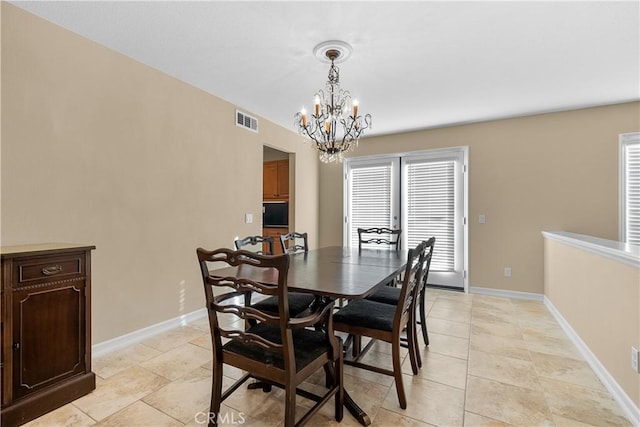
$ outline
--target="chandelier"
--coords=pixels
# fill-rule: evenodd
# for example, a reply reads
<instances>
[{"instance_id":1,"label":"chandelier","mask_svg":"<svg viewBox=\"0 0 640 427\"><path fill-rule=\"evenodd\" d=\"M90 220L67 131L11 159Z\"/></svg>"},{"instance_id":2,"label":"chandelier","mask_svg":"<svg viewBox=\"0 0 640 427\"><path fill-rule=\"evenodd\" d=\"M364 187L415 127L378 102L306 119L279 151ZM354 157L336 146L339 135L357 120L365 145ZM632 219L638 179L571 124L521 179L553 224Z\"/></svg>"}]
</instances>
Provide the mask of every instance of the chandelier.
<instances>
[{"instance_id":1,"label":"chandelier","mask_svg":"<svg viewBox=\"0 0 640 427\"><path fill-rule=\"evenodd\" d=\"M352 100L349 91L340 88L339 75L339 69L334 63L339 60L344 61L350 52L350 46L343 42L332 41L319 44L314 50L317 57L324 55L331 63L325 90L320 89L315 95L313 113L309 116L304 108L294 116L294 124L297 128L298 133L309 139L311 143L320 153L320 160L325 163L336 161L342 162L344 152L352 151L358 144L358 139L365 130L371 126L371 114L358 115L358 100Z\"/></svg>"}]
</instances>

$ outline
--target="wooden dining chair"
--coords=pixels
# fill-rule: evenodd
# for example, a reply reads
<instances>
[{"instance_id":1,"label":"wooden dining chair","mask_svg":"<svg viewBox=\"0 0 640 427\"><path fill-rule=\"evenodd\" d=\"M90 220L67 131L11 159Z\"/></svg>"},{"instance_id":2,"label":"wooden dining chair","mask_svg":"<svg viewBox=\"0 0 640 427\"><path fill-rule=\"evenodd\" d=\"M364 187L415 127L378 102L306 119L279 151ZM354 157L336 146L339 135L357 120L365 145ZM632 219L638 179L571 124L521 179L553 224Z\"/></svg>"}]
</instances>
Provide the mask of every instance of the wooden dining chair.
<instances>
[{"instance_id":1,"label":"wooden dining chair","mask_svg":"<svg viewBox=\"0 0 640 427\"><path fill-rule=\"evenodd\" d=\"M343 353L342 342L334 333L331 314L334 302L327 301L305 317L294 318L290 316L288 303L287 276L290 255L266 256L243 250L235 251L226 248L210 251L198 247L197 254L203 281L212 340L213 358L213 371L209 427L215 426L222 402L228 397L243 383L252 378L283 388L285 392L284 427L302 426L328 401L335 397L335 418L339 423L343 416L343 402L344 398L342 358ZM280 303L276 314L243 304L245 294L252 292L278 297ZM299 385L323 366L327 377L328 390L321 395L298 389ZM258 283L242 276L243 268L272 269L275 284ZM240 379L223 392L223 365L228 365L247 372ZM238 268L236 275L222 277L213 275L208 264L217 262ZM316 402L296 423L296 393ZM229 322L229 317L245 320L245 322ZM253 327L246 320L253 320ZM226 321L220 321L223 315Z\"/></svg>"},{"instance_id":2,"label":"wooden dining chair","mask_svg":"<svg viewBox=\"0 0 640 427\"><path fill-rule=\"evenodd\" d=\"M260 249L252 251L259 254L270 255L274 255L274 238L270 236L249 236L242 239L236 239L234 243L237 250L242 249L249 250L249 247L256 248Z\"/></svg>"},{"instance_id":3,"label":"wooden dining chair","mask_svg":"<svg viewBox=\"0 0 640 427\"><path fill-rule=\"evenodd\" d=\"M359 249L362 249L362 244L368 244L385 245L395 249L396 251L400 249L401 236L402 230L400 229L395 229L375 227L371 228L358 228Z\"/></svg>"},{"instance_id":4,"label":"wooden dining chair","mask_svg":"<svg viewBox=\"0 0 640 427\"><path fill-rule=\"evenodd\" d=\"M365 348L352 360L344 360L345 364L394 377L400 407L405 410L407 403L403 383L400 354L400 340L402 332L406 327L408 336L415 336L415 307L418 288L420 283L426 247L426 242L421 242L416 248L409 250L398 305L393 305L365 299L352 300L344 307L335 312L333 316L334 324L334 329L355 336L372 338ZM376 341L380 340L391 343L393 368L390 370L362 362L363 357ZM417 358L417 350L413 339L408 340L410 362L414 375L418 373Z\"/></svg>"},{"instance_id":5,"label":"wooden dining chair","mask_svg":"<svg viewBox=\"0 0 640 427\"><path fill-rule=\"evenodd\" d=\"M427 328L426 309L426 302L425 298L427 281L436 238L432 237L425 242L426 246L420 282L417 290L416 307L420 318L416 318L416 323L421 325L421 330L425 345L429 346L429 341ZM401 297L401 289L397 287L391 287L387 286L382 288L366 298L370 300L393 305L398 305ZM422 363L420 353L417 351L417 358L418 366L421 367ZM413 339L417 347L417 336L411 337L407 336L407 339ZM417 325L413 330L417 334Z\"/></svg>"},{"instance_id":6,"label":"wooden dining chair","mask_svg":"<svg viewBox=\"0 0 640 427\"><path fill-rule=\"evenodd\" d=\"M292 316L297 316L304 312L308 309L315 299L314 295L302 293L292 293L288 293L289 305L289 311ZM262 253L265 255L274 255L274 238L270 236L249 236L243 239L236 239L235 242L236 249L246 248L248 246L254 247L258 244L263 244L268 247L268 252ZM253 304L255 308L260 310L274 313L278 312L278 296L272 296L263 299ZM246 304L250 304L249 300Z\"/></svg>"},{"instance_id":7,"label":"wooden dining chair","mask_svg":"<svg viewBox=\"0 0 640 427\"><path fill-rule=\"evenodd\" d=\"M307 233L290 232L290 233L284 235L280 235L280 240L283 253L293 253L303 251L308 253L308 237ZM302 243L298 242L302 239Z\"/></svg>"}]
</instances>

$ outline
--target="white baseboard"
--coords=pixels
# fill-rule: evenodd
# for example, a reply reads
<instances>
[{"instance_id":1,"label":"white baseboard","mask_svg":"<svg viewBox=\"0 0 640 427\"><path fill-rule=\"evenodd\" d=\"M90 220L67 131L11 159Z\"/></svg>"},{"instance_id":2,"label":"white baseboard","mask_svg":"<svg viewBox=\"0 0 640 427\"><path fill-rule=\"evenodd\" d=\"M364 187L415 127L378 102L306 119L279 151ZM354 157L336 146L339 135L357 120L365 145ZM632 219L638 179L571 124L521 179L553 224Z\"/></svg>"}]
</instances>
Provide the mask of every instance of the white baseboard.
<instances>
[{"instance_id":1,"label":"white baseboard","mask_svg":"<svg viewBox=\"0 0 640 427\"><path fill-rule=\"evenodd\" d=\"M544 295L542 294L533 293L517 291L504 290L500 289L480 287L469 287L469 293L474 294L503 297L518 299L533 300L542 302L544 299Z\"/></svg>"},{"instance_id":2,"label":"white baseboard","mask_svg":"<svg viewBox=\"0 0 640 427\"><path fill-rule=\"evenodd\" d=\"M206 307L202 309L176 317L124 335L117 337L113 339L96 344L92 346L92 357L98 357L106 354L140 342L153 336L166 331L189 323L198 320L207 315Z\"/></svg>"},{"instance_id":3,"label":"white baseboard","mask_svg":"<svg viewBox=\"0 0 640 427\"><path fill-rule=\"evenodd\" d=\"M640 410L626 393L619 385L570 325L547 297L544 295L544 303L564 331L580 352L597 376L619 405L627 417L634 426L640 426Z\"/></svg>"}]
</instances>

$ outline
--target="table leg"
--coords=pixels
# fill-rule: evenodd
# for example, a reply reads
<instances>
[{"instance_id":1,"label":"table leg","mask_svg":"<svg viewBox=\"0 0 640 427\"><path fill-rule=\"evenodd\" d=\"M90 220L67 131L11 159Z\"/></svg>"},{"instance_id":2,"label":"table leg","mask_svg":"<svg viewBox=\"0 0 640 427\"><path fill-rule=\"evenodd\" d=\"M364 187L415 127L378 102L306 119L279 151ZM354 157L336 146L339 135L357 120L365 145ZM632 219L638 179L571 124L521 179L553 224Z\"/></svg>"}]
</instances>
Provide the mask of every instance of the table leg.
<instances>
[{"instance_id":1,"label":"table leg","mask_svg":"<svg viewBox=\"0 0 640 427\"><path fill-rule=\"evenodd\" d=\"M357 404L351 397L345 389L344 394L344 405L347 410L358 420L358 422L364 426L368 426L371 424L371 420L364 410L357 405Z\"/></svg>"}]
</instances>

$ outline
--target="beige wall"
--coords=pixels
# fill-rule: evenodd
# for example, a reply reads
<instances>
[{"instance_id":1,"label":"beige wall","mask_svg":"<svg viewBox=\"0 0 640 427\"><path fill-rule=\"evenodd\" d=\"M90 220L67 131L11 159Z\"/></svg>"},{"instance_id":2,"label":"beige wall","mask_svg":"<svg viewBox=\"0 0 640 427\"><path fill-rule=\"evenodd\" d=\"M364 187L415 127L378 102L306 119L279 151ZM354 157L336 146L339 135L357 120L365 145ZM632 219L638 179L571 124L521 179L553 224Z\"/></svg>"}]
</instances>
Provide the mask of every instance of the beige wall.
<instances>
[{"instance_id":1,"label":"beige wall","mask_svg":"<svg viewBox=\"0 0 640 427\"><path fill-rule=\"evenodd\" d=\"M469 146L469 282L471 286L537 293L543 293L543 242L540 232L544 230L562 230L616 240L618 235L618 134L640 130L640 102L630 103L457 126L363 139L353 155L362 156L423 150L459 146ZM322 213L320 220L321 246L342 243L342 209L343 199L341 165L322 165L320 173L320 202ZM512 278L503 277L504 266L512 266ZM478 224L479 214L486 214L486 224Z\"/></svg>"},{"instance_id":2,"label":"beige wall","mask_svg":"<svg viewBox=\"0 0 640 427\"><path fill-rule=\"evenodd\" d=\"M293 154L295 219L296 228L309 232L312 246L317 245L318 199L318 163L316 154L293 132L261 119L259 135L234 126L235 106L29 14L2 1L2 60L1 241L3 245L59 241L96 244L93 261L93 344L203 308L204 297L195 255L196 247L232 246L234 237L260 233L263 148L265 144ZM244 213L253 213L255 223L244 224Z\"/></svg>"},{"instance_id":3,"label":"beige wall","mask_svg":"<svg viewBox=\"0 0 640 427\"><path fill-rule=\"evenodd\" d=\"M635 267L579 249L563 243L545 239L544 248L544 291L546 296L634 403L640 408L640 375L631 369L631 347L640 345L640 270Z\"/></svg>"}]
</instances>

